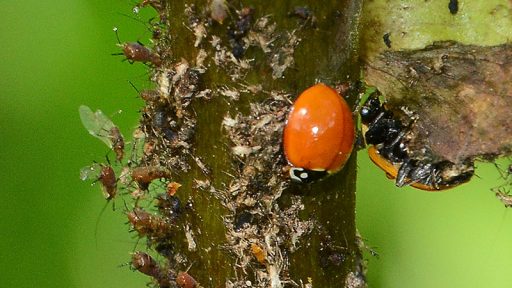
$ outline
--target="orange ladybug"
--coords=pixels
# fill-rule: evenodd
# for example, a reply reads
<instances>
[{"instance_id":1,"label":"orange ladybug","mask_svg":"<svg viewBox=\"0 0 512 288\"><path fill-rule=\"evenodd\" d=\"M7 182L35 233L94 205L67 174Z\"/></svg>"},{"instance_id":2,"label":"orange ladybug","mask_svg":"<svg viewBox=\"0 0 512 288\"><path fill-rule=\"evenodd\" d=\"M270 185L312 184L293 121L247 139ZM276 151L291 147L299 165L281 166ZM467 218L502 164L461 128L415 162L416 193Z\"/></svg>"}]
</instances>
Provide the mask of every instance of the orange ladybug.
<instances>
[{"instance_id":1,"label":"orange ladybug","mask_svg":"<svg viewBox=\"0 0 512 288\"><path fill-rule=\"evenodd\" d=\"M355 138L355 128L350 107L345 100L332 88L324 84L320 83L307 89L296 99L288 116L283 133L283 145L286 158L291 166L290 177L294 180L306 183L321 179L325 176L336 172L342 169L351 154Z\"/></svg>"}]
</instances>

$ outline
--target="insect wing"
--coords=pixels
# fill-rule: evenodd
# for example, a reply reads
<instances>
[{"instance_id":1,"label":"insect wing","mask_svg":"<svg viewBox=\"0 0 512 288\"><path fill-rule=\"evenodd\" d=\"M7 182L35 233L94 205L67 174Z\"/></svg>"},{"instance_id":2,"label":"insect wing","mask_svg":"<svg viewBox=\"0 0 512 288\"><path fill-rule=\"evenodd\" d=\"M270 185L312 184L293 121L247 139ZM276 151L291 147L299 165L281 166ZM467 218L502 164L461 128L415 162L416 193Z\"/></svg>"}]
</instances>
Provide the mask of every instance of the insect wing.
<instances>
[{"instance_id":1,"label":"insect wing","mask_svg":"<svg viewBox=\"0 0 512 288\"><path fill-rule=\"evenodd\" d=\"M96 163L93 163L95 164L89 166L83 167L80 171L80 178L82 181L91 180L96 180L99 178L101 171L102 168L100 164Z\"/></svg>"},{"instance_id":2,"label":"insect wing","mask_svg":"<svg viewBox=\"0 0 512 288\"><path fill-rule=\"evenodd\" d=\"M110 132L113 127L116 127L110 119L107 116L106 117L100 109L95 112L93 112L88 106L82 105L79 108L79 112L82 123L91 135L99 139L103 142L111 149L113 145L112 138L110 135Z\"/></svg>"}]
</instances>

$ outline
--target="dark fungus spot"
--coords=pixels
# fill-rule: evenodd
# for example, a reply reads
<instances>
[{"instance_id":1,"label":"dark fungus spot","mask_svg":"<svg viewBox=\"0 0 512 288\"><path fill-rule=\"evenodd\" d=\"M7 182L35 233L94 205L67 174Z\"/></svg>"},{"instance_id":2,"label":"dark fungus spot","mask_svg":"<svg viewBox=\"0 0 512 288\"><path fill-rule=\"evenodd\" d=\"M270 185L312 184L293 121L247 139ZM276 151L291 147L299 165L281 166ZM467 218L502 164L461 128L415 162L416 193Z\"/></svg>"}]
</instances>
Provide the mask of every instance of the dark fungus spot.
<instances>
[{"instance_id":1,"label":"dark fungus spot","mask_svg":"<svg viewBox=\"0 0 512 288\"><path fill-rule=\"evenodd\" d=\"M155 111L153 118L153 126L157 127L158 128L162 128L166 126L167 122L167 118L166 111L163 110L163 109L159 109Z\"/></svg>"},{"instance_id":2,"label":"dark fungus spot","mask_svg":"<svg viewBox=\"0 0 512 288\"><path fill-rule=\"evenodd\" d=\"M338 252L335 252L328 256L328 261L329 259L330 263L336 266L340 266L343 262L345 259L344 255Z\"/></svg>"},{"instance_id":3,"label":"dark fungus spot","mask_svg":"<svg viewBox=\"0 0 512 288\"><path fill-rule=\"evenodd\" d=\"M450 0L448 6L450 13L453 15L457 14L459 6L458 8L458 0Z\"/></svg>"},{"instance_id":4,"label":"dark fungus spot","mask_svg":"<svg viewBox=\"0 0 512 288\"><path fill-rule=\"evenodd\" d=\"M172 258L174 255L174 246L172 242L169 241L159 242L158 244L155 248L156 251L161 255L167 258Z\"/></svg>"},{"instance_id":5,"label":"dark fungus spot","mask_svg":"<svg viewBox=\"0 0 512 288\"><path fill-rule=\"evenodd\" d=\"M250 212L246 211L241 211L243 212L239 213L235 216L234 227L235 231L239 231L245 227L245 223L246 224L250 225L253 220L253 216Z\"/></svg>"},{"instance_id":6,"label":"dark fungus spot","mask_svg":"<svg viewBox=\"0 0 512 288\"><path fill-rule=\"evenodd\" d=\"M156 206L159 210L161 214L172 219L179 217L182 211L180 199L176 196L171 196L165 193L161 193L157 198L157 201Z\"/></svg>"},{"instance_id":7,"label":"dark fungus spot","mask_svg":"<svg viewBox=\"0 0 512 288\"><path fill-rule=\"evenodd\" d=\"M325 249L327 250L322 250L320 253L320 267L325 268L332 266L339 266L345 261L345 257L342 253L338 251L334 251L331 249Z\"/></svg>"},{"instance_id":8,"label":"dark fungus spot","mask_svg":"<svg viewBox=\"0 0 512 288\"><path fill-rule=\"evenodd\" d=\"M245 51L242 43L238 41L235 41L232 46L232 52L233 56L237 59L241 59L243 56Z\"/></svg>"},{"instance_id":9,"label":"dark fungus spot","mask_svg":"<svg viewBox=\"0 0 512 288\"><path fill-rule=\"evenodd\" d=\"M311 10L307 7L306 7L296 6L298 7L294 7L293 11L289 12L288 15L289 16L294 16L302 19L305 20L309 19L313 14Z\"/></svg>"},{"instance_id":10,"label":"dark fungus spot","mask_svg":"<svg viewBox=\"0 0 512 288\"><path fill-rule=\"evenodd\" d=\"M385 44L388 48L391 48L391 46L390 33L388 32L389 33L385 33L383 36L383 40Z\"/></svg>"}]
</instances>

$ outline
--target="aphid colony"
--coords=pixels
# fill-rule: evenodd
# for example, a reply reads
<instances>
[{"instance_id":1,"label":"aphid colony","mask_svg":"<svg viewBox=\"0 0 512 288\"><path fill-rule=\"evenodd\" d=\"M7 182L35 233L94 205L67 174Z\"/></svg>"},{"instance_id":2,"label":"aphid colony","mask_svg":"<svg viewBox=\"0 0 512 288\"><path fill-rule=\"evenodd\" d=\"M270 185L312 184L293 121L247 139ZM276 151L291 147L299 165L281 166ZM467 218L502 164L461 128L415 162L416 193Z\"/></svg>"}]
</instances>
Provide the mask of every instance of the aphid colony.
<instances>
[{"instance_id":1,"label":"aphid colony","mask_svg":"<svg viewBox=\"0 0 512 288\"><path fill-rule=\"evenodd\" d=\"M123 209L132 230L139 239L145 239L148 248L159 254L160 258L152 258L151 253L139 252L133 254L131 266L136 270L151 277L158 287L182 287L186 288L199 287L197 282L184 267L192 262L185 255L179 253L180 242L193 232L185 230L195 218L190 200L183 206L178 191L181 185L171 180L178 174L191 168L189 164L195 162L202 171L208 170L200 158L192 155L189 144L194 134L195 119L192 115L193 111L188 107L198 87L198 71L192 67L184 60L173 67L161 67L161 55L167 55L163 52L145 46L140 42L121 42L117 33L117 28L114 28L121 52L113 55L123 55L129 63L139 62L147 64L162 71L161 81L168 81L165 89L136 91L145 103L139 128L134 132L132 142L126 142L118 127L100 109L94 112L84 104L78 109L82 123L88 132L105 143L116 156L116 162L110 163L109 159L104 163L96 163L81 169L81 179L99 182L108 201L120 198L124 204ZM162 9L160 1L142 1L134 11L146 6ZM153 39L159 38L160 25L150 23L153 27ZM125 149L125 145L132 146L131 150Z\"/></svg>"},{"instance_id":2,"label":"aphid colony","mask_svg":"<svg viewBox=\"0 0 512 288\"><path fill-rule=\"evenodd\" d=\"M171 172L164 167L156 166L149 166L129 167L135 163L130 160L121 177L117 177L114 169L121 164L124 158L124 139L117 126L100 110L93 112L89 107L82 105L78 110L83 124L90 134L104 142L116 155L117 162L113 165L107 160L108 164L94 163L81 169L79 177L83 180L94 180L93 184L99 181L107 201L113 200L118 194L118 183L122 184L121 189L133 191L131 196L135 198L135 207L131 209L127 207L125 202L127 220L131 226L132 231L136 232L139 238L146 238L148 246L153 248L170 262L174 255L172 239L176 231L180 229L176 224L182 212L181 203L176 193L181 185L175 182L171 182ZM142 252L135 252L132 256L131 264L134 269L153 278L154 282L161 287L198 287L197 281L185 271L177 272L180 268L175 265L161 265L149 254ZM167 182L166 186L159 190L164 191L156 196L154 205L159 213L158 215L148 211L139 204L150 191L150 185L159 179L163 179Z\"/></svg>"},{"instance_id":3,"label":"aphid colony","mask_svg":"<svg viewBox=\"0 0 512 288\"><path fill-rule=\"evenodd\" d=\"M162 77L158 78L160 89L140 91L139 95L146 102L140 127L141 139L145 140L141 162L147 166L137 166L137 161L130 159L120 176L116 178L115 165L95 163L81 170L81 178L100 182L108 202L118 195L123 196L122 189L128 188L136 203L131 207L125 206L125 213L132 230L140 238L145 238L149 248L154 249L164 260L152 256L148 253L139 251L132 254L131 264L132 268L152 278L154 283L160 287L199 287L197 281L175 261L176 253L175 239L177 230L184 229L181 221L186 210L176 194L181 184L172 181L174 171L171 166L158 165L160 159L147 159L157 145L178 149L161 158L171 159L169 163L186 163L180 156L185 155L194 159L199 167L204 166L198 158L194 158L188 145L194 134L195 119L187 108L200 85L198 69L190 68L187 60L183 59L172 68L166 67ZM298 96L290 111L283 132L282 142L285 157L290 167L289 174L294 181L308 183L316 181L341 170L349 159L356 141L356 128L353 110L345 100L346 94L320 83L307 89ZM373 93L360 110L361 121L365 130L365 140L371 160L387 173L389 178L396 179L397 186L409 185L422 190L441 190L456 186L469 180L473 174L473 164L457 165L444 161L436 162L416 159L409 156L407 142L408 123L404 123L379 100L378 93ZM90 134L104 142L115 154L118 166L124 159L125 140L118 127L98 109L95 113L88 106L81 106L79 112L83 124ZM232 55L237 59L244 58L244 37L250 32L254 9L244 8L227 29ZM154 51L139 42L122 42L117 39L127 61L147 63L162 70L159 50ZM263 265L274 265L271 261L278 253L259 242L250 242L249 249L254 262ZM254 215L246 211L234 209L232 226L226 226L238 233L253 222ZM225 1L214 1L210 4L211 18L221 24L227 16ZM291 15L306 20L316 21L309 10L296 8ZM159 1L143 1L137 7L151 6L158 10L162 8ZM156 195L151 188L158 182L166 184L165 191ZM255 177L248 177L247 186L260 184ZM340 262L341 254L332 254L329 261ZM142 204L147 195L151 196L149 203L150 209ZM279 221L271 222L280 224L291 217L276 217ZM312 228L304 221L304 232ZM281 169L283 163L278 161L273 163ZM250 169L245 169L244 173L250 174ZM277 125L282 127L282 118ZM261 195L261 185L257 190Z\"/></svg>"}]
</instances>

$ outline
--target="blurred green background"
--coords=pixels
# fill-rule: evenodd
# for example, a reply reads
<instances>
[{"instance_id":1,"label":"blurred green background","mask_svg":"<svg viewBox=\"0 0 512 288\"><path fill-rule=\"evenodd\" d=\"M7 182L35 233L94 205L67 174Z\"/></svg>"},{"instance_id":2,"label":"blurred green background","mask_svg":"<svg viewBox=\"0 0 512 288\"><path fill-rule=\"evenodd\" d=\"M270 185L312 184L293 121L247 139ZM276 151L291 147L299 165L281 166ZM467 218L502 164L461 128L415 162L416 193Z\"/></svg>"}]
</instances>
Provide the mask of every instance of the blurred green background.
<instances>
[{"instance_id":1,"label":"blurred green background","mask_svg":"<svg viewBox=\"0 0 512 288\"><path fill-rule=\"evenodd\" d=\"M78 106L83 104L105 111L128 137L137 122L141 102L127 81L132 81L138 88L149 88L145 65L122 62L122 57L109 55L119 51L112 28L118 26L121 40L140 40L147 44L150 33L143 24L120 14L131 14L131 7L136 3L127 1L4 1L0 2L3 63L0 67L0 118L2 146L0 160L4 167L1 176L3 200L0 205L0 222L2 234L0 238L0 287L145 287L147 279L124 266L136 244L136 239L128 233L124 215L119 210L113 213L109 206L100 219L96 237L95 226L105 202L99 188L78 180L78 170L94 161L102 161L108 149L104 144L89 135L82 126L78 114ZM359 154L358 202L357 217L359 230L368 243L380 254L379 258L369 256L369 287L509 287L512 282L512 216L488 189L502 182L493 164L484 165L477 170L478 176L470 183L445 193L429 193L408 188L398 189L368 159L362 150ZM153 16L151 9L144 9L139 17L143 21Z\"/></svg>"}]
</instances>

